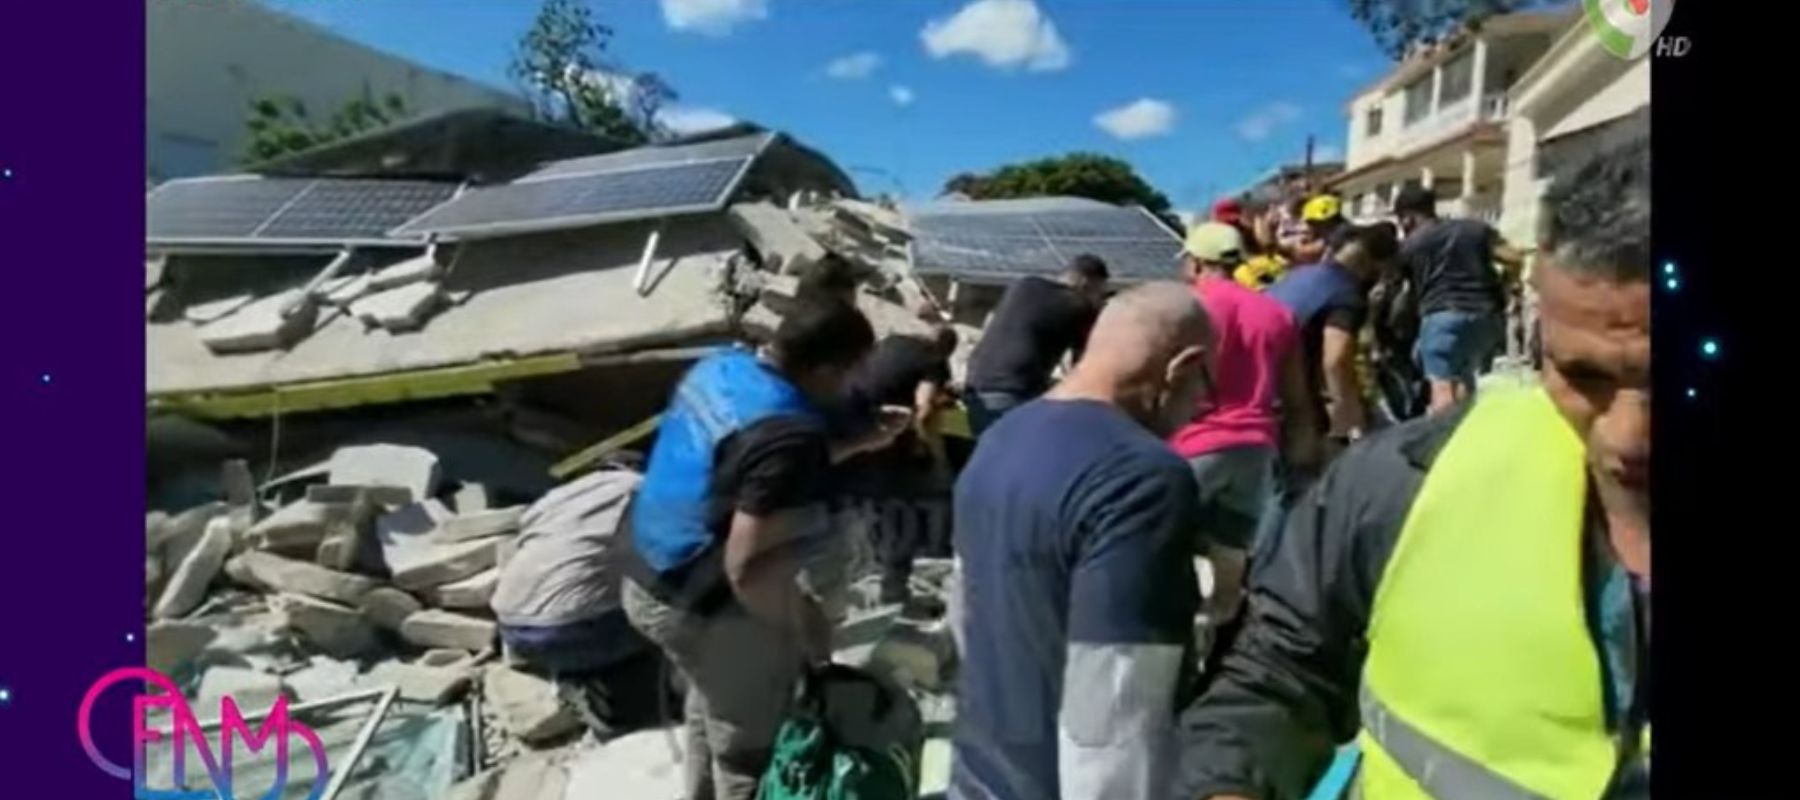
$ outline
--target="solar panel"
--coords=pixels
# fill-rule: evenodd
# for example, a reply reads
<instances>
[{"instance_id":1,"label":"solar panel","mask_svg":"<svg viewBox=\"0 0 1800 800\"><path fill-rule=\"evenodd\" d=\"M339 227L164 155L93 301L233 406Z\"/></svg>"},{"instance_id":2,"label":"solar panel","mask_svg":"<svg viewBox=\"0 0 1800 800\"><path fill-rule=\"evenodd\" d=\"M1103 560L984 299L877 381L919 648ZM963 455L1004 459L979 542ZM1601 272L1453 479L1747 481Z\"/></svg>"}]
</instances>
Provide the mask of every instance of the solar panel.
<instances>
[{"instance_id":1,"label":"solar panel","mask_svg":"<svg viewBox=\"0 0 1800 800\"><path fill-rule=\"evenodd\" d=\"M724 206L753 162L773 138L772 134L757 135L681 146L638 148L617 153L556 162L507 184L472 190L395 230L395 234L444 236L450 238L511 234L716 210Z\"/></svg>"},{"instance_id":2,"label":"solar panel","mask_svg":"<svg viewBox=\"0 0 1800 800\"><path fill-rule=\"evenodd\" d=\"M914 239L913 262L920 274L936 274L968 279L1006 279L1028 274L1052 274L1061 271L1074 256L1085 253L1098 256L1107 263L1115 279L1133 281L1179 277L1180 240L1145 211L1072 198L1047 198L1021 201L978 201L920 208L910 215Z\"/></svg>"},{"instance_id":3,"label":"solar panel","mask_svg":"<svg viewBox=\"0 0 1800 800\"><path fill-rule=\"evenodd\" d=\"M147 202L148 241L161 244L252 245L390 243L387 231L452 197L457 185L439 182L320 178L260 178L251 175L171 181L150 192ZM415 244L410 241L391 241L395 244Z\"/></svg>"}]
</instances>

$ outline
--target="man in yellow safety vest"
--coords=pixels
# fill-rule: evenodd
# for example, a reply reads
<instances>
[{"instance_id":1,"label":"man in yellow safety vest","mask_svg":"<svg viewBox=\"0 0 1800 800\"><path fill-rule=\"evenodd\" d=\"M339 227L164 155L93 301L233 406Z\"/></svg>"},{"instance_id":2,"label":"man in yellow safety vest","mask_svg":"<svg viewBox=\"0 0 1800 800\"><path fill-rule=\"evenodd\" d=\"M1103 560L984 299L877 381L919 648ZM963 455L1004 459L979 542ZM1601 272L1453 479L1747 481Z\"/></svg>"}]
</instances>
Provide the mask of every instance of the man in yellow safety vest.
<instances>
[{"instance_id":1,"label":"man in yellow safety vest","mask_svg":"<svg viewBox=\"0 0 1800 800\"><path fill-rule=\"evenodd\" d=\"M1485 392L1442 414L1379 433L1346 453L1253 557L1249 622L1206 693L1185 720L1185 798L1295 800L1306 797L1340 745L1355 739L1362 758L1343 795L1368 800L1613 800L1649 797L1650 351L1649 145L1641 141L1602 154L1552 185L1535 288L1541 296L1542 386Z\"/></svg>"}]
</instances>

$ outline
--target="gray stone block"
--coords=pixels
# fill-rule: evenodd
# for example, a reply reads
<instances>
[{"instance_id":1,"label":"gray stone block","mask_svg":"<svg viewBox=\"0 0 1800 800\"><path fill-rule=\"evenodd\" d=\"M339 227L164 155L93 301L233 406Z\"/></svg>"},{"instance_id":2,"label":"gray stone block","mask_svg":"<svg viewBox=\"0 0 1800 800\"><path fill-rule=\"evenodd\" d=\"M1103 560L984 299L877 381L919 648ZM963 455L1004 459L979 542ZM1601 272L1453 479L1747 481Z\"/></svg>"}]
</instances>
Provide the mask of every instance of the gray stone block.
<instances>
[{"instance_id":1,"label":"gray stone block","mask_svg":"<svg viewBox=\"0 0 1800 800\"><path fill-rule=\"evenodd\" d=\"M384 554L391 570L393 584L410 591L419 591L471 577L496 566L498 539L490 539L444 544L416 542L398 546L384 545Z\"/></svg>"},{"instance_id":2,"label":"gray stone block","mask_svg":"<svg viewBox=\"0 0 1800 800\"><path fill-rule=\"evenodd\" d=\"M279 592L302 594L350 605L356 605L364 595L380 586L376 580L360 575L330 570L312 563L284 558L268 553L251 551L240 556L253 579Z\"/></svg>"},{"instance_id":3,"label":"gray stone block","mask_svg":"<svg viewBox=\"0 0 1800 800\"><path fill-rule=\"evenodd\" d=\"M349 515L349 506L300 500L282 508L249 529L248 538L252 546L260 549L311 557L325 537L332 523Z\"/></svg>"},{"instance_id":4,"label":"gray stone block","mask_svg":"<svg viewBox=\"0 0 1800 800\"><path fill-rule=\"evenodd\" d=\"M526 743L538 743L571 733L581 726L578 716L560 702L555 683L500 665L492 665L485 671L483 685L485 700L493 706L507 730Z\"/></svg>"},{"instance_id":5,"label":"gray stone block","mask_svg":"<svg viewBox=\"0 0 1800 800\"><path fill-rule=\"evenodd\" d=\"M488 490L484 485L477 483L464 483L454 496L454 509L460 516L490 510L491 506L491 500Z\"/></svg>"},{"instance_id":6,"label":"gray stone block","mask_svg":"<svg viewBox=\"0 0 1800 800\"><path fill-rule=\"evenodd\" d=\"M471 651L478 651L491 647L497 635L497 624L492 621L441 610L427 609L412 614L403 621L400 632L404 640L417 646L429 648L454 648Z\"/></svg>"},{"instance_id":7,"label":"gray stone block","mask_svg":"<svg viewBox=\"0 0 1800 800\"><path fill-rule=\"evenodd\" d=\"M278 697L292 697L281 678L251 669L231 666L216 666L206 671L202 678L193 708L197 717L205 719L221 715L221 699L228 697L232 699L241 714L245 715L270 709Z\"/></svg>"},{"instance_id":8,"label":"gray stone block","mask_svg":"<svg viewBox=\"0 0 1800 800\"><path fill-rule=\"evenodd\" d=\"M203 600L208 587L221 570L232 546L229 519L217 517L209 522L199 542L175 570L155 608L155 616L163 620L182 616L191 611Z\"/></svg>"},{"instance_id":9,"label":"gray stone block","mask_svg":"<svg viewBox=\"0 0 1800 800\"><path fill-rule=\"evenodd\" d=\"M426 589L423 593L425 602L434 607L452 609L482 609L487 608L497 585L500 572L498 568L492 568L465 579Z\"/></svg>"},{"instance_id":10,"label":"gray stone block","mask_svg":"<svg viewBox=\"0 0 1800 800\"><path fill-rule=\"evenodd\" d=\"M334 453L330 461L330 483L338 485L403 488L410 492L409 502L431 498L436 492L440 474L439 460L430 451L415 447L376 444L341 448Z\"/></svg>"},{"instance_id":11,"label":"gray stone block","mask_svg":"<svg viewBox=\"0 0 1800 800\"><path fill-rule=\"evenodd\" d=\"M436 667L392 661L388 661L377 665L368 676L368 681L382 685L392 684L398 686L402 698L412 701L435 704L442 704L452 700L471 685L473 677L472 670L458 667Z\"/></svg>"},{"instance_id":12,"label":"gray stone block","mask_svg":"<svg viewBox=\"0 0 1800 800\"><path fill-rule=\"evenodd\" d=\"M323 652L337 658L354 658L377 649L379 645L374 629L358 609L301 595L286 594L277 596L273 604L284 616L286 626L298 632L309 642Z\"/></svg>"},{"instance_id":13,"label":"gray stone block","mask_svg":"<svg viewBox=\"0 0 1800 800\"><path fill-rule=\"evenodd\" d=\"M459 514L441 522L434 537L443 542L459 542L499 535L517 533L520 529L520 522L525 509L524 505L509 508Z\"/></svg>"},{"instance_id":14,"label":"gray stone block","mask_svg":"<svg viewBox=\"0 0 1800 800\"><path fill-rule=\"evenodd\" d=\"M365 593L360 600L359 606L369 620L381 628L396 632L400 631L405 620L410 616L422 610L424 606L417 598L397 588L382 586Z\"/></svg>"},{"instance_id":15,"label":"gray stone block","mask_svg":"<svg viewBox=\"0 0 1800 800\"><path fill-rule=\"evenodd\" d=\"M404 332L419 329L431 315L447 301L442 289L437 283L415 283L376 293L357 300L350 305L350 312L371 327L379 327L392 332Z\"/></svg>"},{"instance_id":16,"label":"gray stone block","mask_svg":"<svg viewBox=\"0 0 1800 800\"><path fill-rule=\"evenodd\" d=\"M162 621L149 625L146 630L146 666L164 674L171 674L198 655L216 638L217 634L211 627L194 623L175 621Z\"/></svg>"},{"instance_id":17,"label":"gray stone block","mask_svg":"<svg viewBox=\"0 0 1800 800\"><path fill-rule=\"evenodd\" d=\"M500 777L492 800L540 800L544 798L560 798L566 795L569 780L567 771L544 755L532 755L515 761L508 765Z\"/></svg>"}]
</instances>

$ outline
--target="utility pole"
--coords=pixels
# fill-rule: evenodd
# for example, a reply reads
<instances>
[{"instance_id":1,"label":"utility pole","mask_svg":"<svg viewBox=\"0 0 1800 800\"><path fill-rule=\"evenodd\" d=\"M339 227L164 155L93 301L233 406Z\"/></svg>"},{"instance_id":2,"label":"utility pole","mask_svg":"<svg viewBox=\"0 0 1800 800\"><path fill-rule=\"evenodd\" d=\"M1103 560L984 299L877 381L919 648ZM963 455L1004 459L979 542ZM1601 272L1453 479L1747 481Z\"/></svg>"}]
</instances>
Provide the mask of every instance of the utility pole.
<instances>
[{"instance_id":1,"label":"utility pole","mask_svg":"<svg viewBox=\"0 0 1800 800\"><path fill-rule=\"evenodd\" d=\"M1301 175L1304 191L1309 194L1313 191L1313 168L1316 142L1314 135L1308 134L1306 141L1303 167Z\"/></svg>"}]
</instances>

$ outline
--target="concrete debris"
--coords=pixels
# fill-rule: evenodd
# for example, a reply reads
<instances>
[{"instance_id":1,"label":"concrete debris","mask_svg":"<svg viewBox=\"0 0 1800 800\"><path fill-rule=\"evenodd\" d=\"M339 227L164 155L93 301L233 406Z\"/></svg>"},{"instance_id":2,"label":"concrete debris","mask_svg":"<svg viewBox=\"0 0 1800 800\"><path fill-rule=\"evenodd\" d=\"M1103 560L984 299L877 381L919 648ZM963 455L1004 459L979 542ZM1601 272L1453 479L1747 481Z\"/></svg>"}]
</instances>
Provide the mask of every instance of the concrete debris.
<instances>
[{"instance_id":1,"label":"concrete debris","mask_svg":"<svg viewBox=\"0 0 1800 800\"><path fill-rule=\"evenodd\" d=\"M463 780L452 787L448 800L493 800L503 773L497 769L483 772Z\"/></svg>"},{"instance_id":2,"label":"concrete debris","mask_svg":"<svg viewBox=\"0 0 1800 800\"><path fill-rule=\"evenodd\" d=\"M501 665L492 665L485 670L483 682L484 698L494 707L507 730L526 743L540 743L572 733L582 728L579 717L561 702L554 683Z\"/></svg>"},{"instance_id":3,"label":"concrete debris","mask_svg":"<svg viewBox=\"0 0 1800 800\"><path fill-rule=\"evenodd\" d=\"M146 666L167 675L174 673L197 656L219 636L212 627L196 623L176 621L162 621L149 625L146 630Z\"/></svg>"},{"instance_id":4,"label":"concrete debris","mask_svg":"<svg viewBox=\"0 0 1800 800\"><path fill-rule=\"evenodd\" d=\"M330 521L316 554L316 560L322 566L336 571L355 572L386 576L388 569L375 530L375 517L378 507L364 492L350 503L345 514Z\"/></svg>"},{"instance_id":5,"label":"concrete debris","mask_svg":"<svg viewBox=\"0 0 1800 800\"><path fill-rule=\"evenodd\" d=\"M153 543L152 550L159 551L166 572L171 571L181 563L198 543L208 524L213 518L228 511L224 503L212 502L188 510L176 515L157 527L155 534L161 540Z\"/></svg>"},{"instance_id":6,"label":"concrete debris","mask_svg":"<svg viewBox=\"0 0 1800 800\"><path fill-rule=\"evenodd\" d=\"M422 654L416 661L418 665L430 667L447 667L459 664L472 659L472 654L464 650L439 648L429 650Z\"/></svg>"},{"instance_id":7,"label":"concrete debris","mask_svg":"<svg viewBox=\"0 0 1800 800\"><path fill-rule=\"evenodd\" d=\"M207 670L203 676L197 694L198 701L192 705L198 718L204 719L220 715L222 710L221 701L229 696L241 713L246 714L270 708L278 697L294 698L280 677L245 668L225 666L218 666Z\"/></svg>"},{"instance_id":8,"label":"concrete debris","mask_svg":"<svg viewBox=\"0 0 1800 800\"><path fill-rule=\"evenodd\" d=\"M393 661L379 663L368 675L369 682L379 685L394 685L398 687L401 698L412 701L440 705L449 702L469 686L473 678L472 670L453 667L437 667Z\"/></svg>"},{"instance_id":9,"label":"concrete debris","mask_svg":"<svg viewBox=\"0 0 1800 800\"><path fill-rule=\"evenodd\" d=\"M314 555L332 523L347 516L350 510L347 505L319 503L308 500L300 500L276 511L267 518L253 525L247 533L250 545L259 549L310 557Z\"/></svg>"},{"instance_id":10,"label":"concrete debris","mask_svg":"<svg viewBox=\"0 0 1800 800\"><path fill-rule=\"evenodd\" d=\"M228 316L199 327L200 338L207 348L218 354L240 353L283 348L298 341L313 329L318 317L318 306L299 291L295 290L265 297L243 307Z\"/></svg>"},{"instance_id":11,"label":"concrete debris","mask_svg":"<svg viewBox=\"0 0 1800 800\"><path fill-rule=\"evenodd\" d=\"M246 552L229 558L225 563L222 570L226 577L234 584L260 592L266 592L270 590L269 586L261 581L250 567L250 562L244 557L250 554Z\"/></svg>"},{"instance_id":12,"label":"concrete debris","mask_svg":"<svg viewBox=\"0 0 1800 800\"><path fill-rule=\"evenodd\" d=\"M394 632L401 632L403 622L410 616L424 609L420 601L406 592L396 588L383 586L368 591L360 599L358 605L367 619L379 627Z\"/></svg>"},{"instance_id":13,"label":"concrete debris","mask_svg":"<svg viewBox=\"0 0 1800 800\"><path fill-rule=\"evenodd\" d=\"M207 587L219 573L233 545L229 519L216 517L209 521L199 541L176 568L154 610L156 618L169 619L182 616L197 607L205 597Z\"/></svg>"},{"instance_id":14,"label":"concrete debris","mask_svg":"<svg viewBox=\"0 0 1800 800\"><path fill-rule=\"evenodd\" d=\"M379 644L374 628L358 609L332 602L294 594L283 594L275 597L275 608L284 615L286 626L298 632L317 648L337 658L353 658L372 652Z\"/></svg>"},{"instance_id":15,"label":"concrete debris","mask_svg":"<svg viewBox=\"0 0 1800 800\"><path fill-rule=\"evenodd\" d=\"M380 585L376 580L360 575L330 570L312 563L288 559L268 553L246 552L238 557L255 580L263 585L280 592L306 595L356 606L365 595Z\"/></svg>"},{"instance_id":16,"label":"concrete debris","mask_svg":"<svg viewBox=\"0 0 1800 800\"><path fill-rule=\"evenodd\" d=\"M426 609L410 615L401 623L400 634L404 640L416 646L428 648L453 648L471 651L479 651L491 646L497 636L497 624L492 621L442 610Z\"/></svg>"},{"instance_id":17,"label":"concrete debris","mask_svg":"<svg viewBox=\"0 0 1800 800\"><path fill-rule=\"evenodd\" d=\"M596 797L645 798L673 798L682 796L684 773L680 753L673 748L673 742L683 735L677 726L639 731L608 741L605 745L582 752L569 762L569 785L566 797L570 799Z\"/></svg>"},{"instance_id":18,"label":"concrete debris","mask_svg":"<svg viewBox=\"0 0 1800 800\"><path fill-rule=\"evenodd\" d=\"M244 294L188 306L183 315L187 322L197 325L204 325L224 318L240 310L255 300L254 295Z\"/></svg>"},{"instance_id":19,"label":"concrete debris","mask_svg":"<svg viewBox=\"0 0 1800 800\"><path fill-rule=\"evenodd\" d=\"M873 649L868 666L871 671L887 675L901 685L911 690L938 691L945 688L948 668L955 658L955 648L947 627L942 621L930 625L918 627L905 624L895 625Z\"/></svg>"},{"instance_id":20,"label":"concrete debris","mask_svg":"<svg viewBox=\"0 0 1800 800\"><path fill-rule=\"evenodd\" d=\"M424 590L424 599L432 606L449 609L486 609L498 583L500 571L497 567L484 571L468 578Z\"/></svg>"},{"instance_id":21,"label":"concrete debris","mask_svg":"<svg viewBox=\"0 0 1800 800\"><path fill-rule=\"evenodd\" d=\"M375 291L379 292L435 279L441 274L442 268L431 253L427 253L404 260L369 274L369 287Z\"/></svg>"},{"instance_id":22,"label":"concrete debris","mask_svg":"<svg viewBox=\"0 0 1800 800\"><path fill-rule=\"evenodd\" d=\"M501 775L491 800L551 800L564 797L568 786L568 775L564 768L554 763L547 756L531 756L511 763Z\"/></svg>"},{"instance_id":23,"label":"concrete debris","mask_svg":"<svg viewBox=\"0 0 1800 800\"><path fill-rule=\"evenodd\" d=\"M228 506L237 507L254 505L256 501L255 490L255 482L247 461L240 459L233 459L225 462L222 471L222 485Z\"/></svg>"},{"instance_id":24,"label":"concrete debris","mask_svg":"<svg viewBox=\"0 0 1800 800\"><path fill-rule=\"evenodd\" d=\"M395 585L410 591L418 591L462 580L497 566L498 537L450 544L411 540L383 541L383 548Z\"/></svg>"},{"instance_id":25,"label":"concrete debris","mask_svg":"<svg viewBox=\"0 0 1800 800\"><path fill-rule=\"evenodd\" d=\"M298 701L307 702L332 698L357 690L360 684L357 664L321 656L314 656L306 666L287 675L283 679Z\"/></svg>"},{"instance_id":26,"label":"concrete debris","mask_svg":"<svg viewBox=\"0 0 1800 800\"><path fill-rule=\"evenodd\" d=\"M340 448L331 457L329 471L329 483L339 485L405 488L411 493L405 502L422 501L435 496L440 474L439 462L436 455L422 448L382 444Z\"/></svg>"},{"instance_id":27,"label":"concrete debris","mask_svg":"<svg viewBox=\"0 0 1800 800\"><path fill-rule=\"evenodd\" d=\"M326 281L321 285L317 296L324 305L334 307L343 307L368 294L371 290L372 275L368 272L354 275L339 276Z\"/></svg>"},{"instance_id":28,"label":"concrete debris","mask_svg":"<svg viewBox=\"0 0 1800 800\"><path fill-rule=\"evenodd\" d=\"M438 540L445 543L473 540L497 535L518 533L525 506L517 506L509 508L460 513L439 525L435 535Z\"/></svg>"},{"instance_id":29,"label":"concrete debris","mask_svg":"<svg viewBox=\"0 0 1800 800\"><path fill-rule=\"evenodd\" d=\"M391 332L409 332L419 329L430 316L444 304L445 298L442 288L434 283L414 283L364 297L350 304L350 311L367 326L382 328Z\"/></svg>"},{"instance_id":30,"label":"concrete debris","mask_svg":"<svg viewBox=\"0 0 1800 800\"><path fill-rule=\"evenodd\" d=\"M454 511L460 515L467 515L490 510L491 506L491 500L487 487L478 483L463 483L453 497Z\"/></svg>"},{"instance_id":31,"label":"concrete debris","mask_svg":"<svg viewBox=\"0 0 1800 800\"><path fill-rule=\"evenodd\" d=\"M828 251L816 240L798 225L788 211L766 202L735 204L729 210L729 216L734 225L753 246L768 269L787 275L802 274L827 257Z\"/></svg>"}]
</instances>

